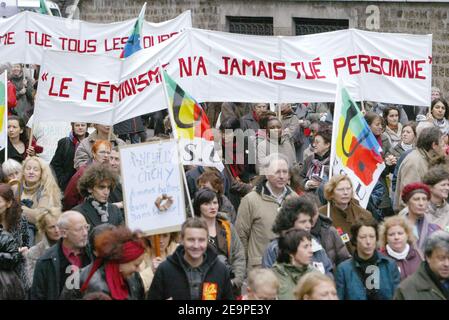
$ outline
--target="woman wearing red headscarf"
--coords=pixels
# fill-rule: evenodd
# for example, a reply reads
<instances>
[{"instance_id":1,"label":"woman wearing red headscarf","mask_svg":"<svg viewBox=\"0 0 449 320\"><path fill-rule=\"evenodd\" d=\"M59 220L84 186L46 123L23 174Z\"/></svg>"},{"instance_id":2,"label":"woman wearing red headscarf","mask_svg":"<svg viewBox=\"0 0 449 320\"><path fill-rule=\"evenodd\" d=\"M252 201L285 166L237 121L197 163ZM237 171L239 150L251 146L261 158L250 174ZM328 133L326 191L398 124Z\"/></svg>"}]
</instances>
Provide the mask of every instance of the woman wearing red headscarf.
<instances>
[{"instance_id":1,"label":"woman wearing red headscarf","mask_svg":"<svg viewBox=\"0 0 449 320\"><path fill-rule=\"evenodd\" d=\"M139 300L144 299L144 287L139 274L139 266L142 262L144 257L144 248L136 233L132 233L127 227L118 227L111 230L104 231L95 238L94 245L94 253L97 258L93 263L81 270L81 283L83 284L80 290L82 296L96 292L101 292L108 295L114 300Z\"/></svg>"}]
</instances>

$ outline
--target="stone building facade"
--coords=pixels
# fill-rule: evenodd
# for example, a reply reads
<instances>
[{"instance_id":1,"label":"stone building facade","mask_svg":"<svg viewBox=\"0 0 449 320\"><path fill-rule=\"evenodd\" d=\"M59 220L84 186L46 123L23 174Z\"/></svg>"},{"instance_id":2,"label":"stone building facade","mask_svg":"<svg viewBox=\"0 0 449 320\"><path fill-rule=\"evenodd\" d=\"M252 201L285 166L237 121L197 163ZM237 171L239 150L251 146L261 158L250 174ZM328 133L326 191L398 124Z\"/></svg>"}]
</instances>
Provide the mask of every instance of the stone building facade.
<instances>
[{"instance_id":1,"label":"stone building facade","mask_svg":"<svg viewBox=\"0 0 449 320\"><path fill-rule=\"evenodd\" d=\"M449 1L393 1L389 0L379 1L352 1L262 0L239 1L225 0L159 0L147 1L146 20L158 22L173 18L186 10L192 10L193 27L214 30L240 32L255 32L260 34L287 35L293 35L310 32L345 28L357 28L365 30L419 34L433 34L433 85L440 87L445 97L449 99ZM79 0L79 15L82 20L94 22L113 22L133 18L137 16L145 0ZM60 5L64 7L63 11L72 0L59 0Z\"/></svg>"}]
</instances>

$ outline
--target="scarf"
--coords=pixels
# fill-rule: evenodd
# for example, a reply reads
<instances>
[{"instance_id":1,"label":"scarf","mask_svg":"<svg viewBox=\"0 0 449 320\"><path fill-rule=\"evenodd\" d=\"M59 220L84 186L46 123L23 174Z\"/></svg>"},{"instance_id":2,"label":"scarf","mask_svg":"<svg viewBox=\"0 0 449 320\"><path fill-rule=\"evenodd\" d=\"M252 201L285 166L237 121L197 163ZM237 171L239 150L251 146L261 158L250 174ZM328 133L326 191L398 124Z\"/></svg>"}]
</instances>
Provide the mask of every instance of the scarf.
<instances>
[{"instance_id":1,"label":"scarf","mask_svg":"<svg viewBox=\"0 0 449 320\"><path fill-rule=\"evenodd\" d=\"M410 150L414 148L414 145L412 144L405 144L405 143L401 141L400 144L401 142L401 146L404 151L406 151Z\"/></svg>"},{"instance_id":2,"label":"scarf","mask_svg":"<svg viewBox=\"0 0 449 320\"><path fill-rule=\"evenodd\" d=\"M223 153L225 156L224 160L228 159L232 159L232 163L229 166L231 173L234 178L240 177L240 176L244 170L244 165L242 164L237 163L237 156L236 152L237 146L235 141L233 142L232 147L233 148L229 148L231 144L226 144L223 138L222 141Z\"/></svg>"},{"instance_id":3,"label":"scarf","mask_svg":"<svg viewBox=\"0 0 449 320\"><path fill-rule=\"evenodd\" d=\"M399 252L399 253L395 251L387 244L386 246L386 250L389 256L390 256L396 260L406 260L406 256L407 257L410 250L410 247L408 243L407 242L405 249L401 252Z\"/></svg>"},{"instance_id":4,"label":"scarf","mask_svg":"<svg viewBox=\"0 0 449 320\"><path fill-rule=\"evenodd\" d=\"M443 133L447 134L448 132L449 123L448 123L447 119L444 118L440 120L434 119L433 124L440 129Z\"/></svg>"},{"instance_id":5,"label":"scarf","mask_svg":"<svg viewBox=\"0 0 449 320\"><path fill-rule=\"evenodd\" d=\"M103 223L107 223L108 221L109 214L107 210L108 210L108 203L101 204L101 203L97 201L90 195L91 196L88 196L86 200L92 205L97 212L101 219L102 224Z\"/></svg>"},{"instance_id":6,"label":"scarf","mask_svg":"<svg viewBox=\"0 0 449 320\"><path fill-rule=\"evenodd\" d=\"M402 124L400 123L398 123L397 131L395 131L389 127L387 126L386 125L385 132L389 139L392 147L395 147L400 141L401 143Z\"/></svg>"},{"instance_id":7,"label":"scarf","mask_svg":"<svg viewBox=\"0 0 449 320\"><path fill-rule=\"evenodd\" d=\"M74 134L73 129L69 134L69 138L71 142L72 142L75 147L75 151L76 150L80 142L79 138Z\"/></svg>"},{"instance_id":8,"label":"scarf","mask_svg":"<svg viewBox=\"0 0 449 320\"><path fill-rule=\"evenodd\" d=\"M321 157L319 155L315 155L314 159L313 159L309 168L307 172L306 176L309 180L311 178L313 174L321 176L322 167L330 163L330 150L327 152Z\"/></svg>"},{"instance_id":9,"label":"scarf","mask_svg":"<svg viewBox=\"0 0 449 320\"><path fill-rule=\"evenodd\" d=\"M135 260L141 256L145 251L141 244L135 241L128 241L123 244L122 249L122 257L116 260L106 260L103 258L96 258L86 280L80 290L82 294L86 290L91 279L94 274L104 262L105 268L105 279L111 294L111 297L116 300L123 300L127 299L129 295L127 283L120 272L120 264L128 263Z\"/></svg>"},{"instance_id":10,"label":"scarf","mask_svg":"<svg viewBox=\"0 0 449 320\"><path fill-rule=\"evenodd\" d=\"M372 274L366 272L368 267L377 265L378 255L377 251L374 251L374 255L367 260L365 260L359 257L356 249L354 255L353 261L358 262L359 266L355 266L355 268L358 273L366 292L367 300L383 300L382 295L381 297L377 289L373 288L369 290L366 286L366 279Z\"/></svg>"}]
</instances>

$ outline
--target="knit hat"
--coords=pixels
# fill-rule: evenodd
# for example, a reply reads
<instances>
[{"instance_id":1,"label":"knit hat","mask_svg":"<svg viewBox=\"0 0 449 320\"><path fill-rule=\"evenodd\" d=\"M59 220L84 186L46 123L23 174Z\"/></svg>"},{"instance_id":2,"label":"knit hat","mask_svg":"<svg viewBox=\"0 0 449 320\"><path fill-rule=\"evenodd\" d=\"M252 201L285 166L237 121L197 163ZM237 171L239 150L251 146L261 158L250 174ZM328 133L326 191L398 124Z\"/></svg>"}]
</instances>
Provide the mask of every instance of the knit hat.
<instances>
[{"instance_id":1,"label":"knit hat","mask_svg":"<svg viewBox=\"0 0 449 320\"><path fill-rule=\"evenodd\" d=\"M426 194L427 198L430 199L431 194L430 189L428 186L420 182L414 182L416 183L411 183L406 185L403 190L402 193L401 197L404 203L407 203L410 198L416 193L422 193Z\"/></svg>"}]
</instances>

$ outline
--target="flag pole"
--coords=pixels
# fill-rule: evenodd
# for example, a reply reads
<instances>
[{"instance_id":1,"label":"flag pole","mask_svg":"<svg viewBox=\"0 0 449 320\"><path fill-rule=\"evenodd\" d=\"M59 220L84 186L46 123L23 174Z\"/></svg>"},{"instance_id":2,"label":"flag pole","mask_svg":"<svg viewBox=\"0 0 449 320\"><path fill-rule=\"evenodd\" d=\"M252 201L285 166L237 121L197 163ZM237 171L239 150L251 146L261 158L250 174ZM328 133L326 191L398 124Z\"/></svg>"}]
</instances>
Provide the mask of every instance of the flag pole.
<instances>
[{"instance_id":1,"label":"flag pole","mask_svg":"<svg viewBox=\"0 0 449 320\"><path fill-rule=\"evenodd\" d=\"M162 81L163 88L168 110L170 122L172 127L172 132L177 145L178 159L181 161L180 166L181 171L187 196L192 218L194 216L194 212L189 190L188 186L185 172L183 167L181 158L181 154L179 150L179 140L177 135L176 126L173 115L172 110L170 106L170 102L167 91L166 84L163 74L163 69L162 65L160 61L158 61L159 67L159 76L161 77Z\"/></svg>"},{"instance_id":2,"label":"flag pole","mask_svg":"<svg viewBox=\"0 0 449 320\"><path fill-rule=\"evenodd\" d=\"M8 125L8 78L8 72L6 68L5 73L5 79L4 77L5 85L5 89L4 87L5 93L5 107L3 123L3 129L5 132L6 139L5 140L5 157L4 162L6 162L8 158L8 138L7 134L8 130L7 131Z\"/></svg>"}]
</instances>

